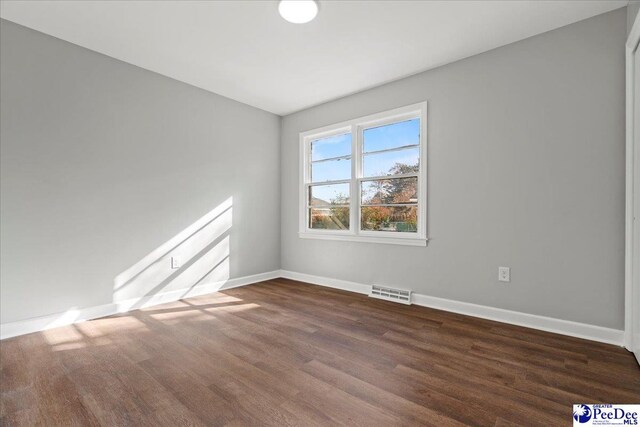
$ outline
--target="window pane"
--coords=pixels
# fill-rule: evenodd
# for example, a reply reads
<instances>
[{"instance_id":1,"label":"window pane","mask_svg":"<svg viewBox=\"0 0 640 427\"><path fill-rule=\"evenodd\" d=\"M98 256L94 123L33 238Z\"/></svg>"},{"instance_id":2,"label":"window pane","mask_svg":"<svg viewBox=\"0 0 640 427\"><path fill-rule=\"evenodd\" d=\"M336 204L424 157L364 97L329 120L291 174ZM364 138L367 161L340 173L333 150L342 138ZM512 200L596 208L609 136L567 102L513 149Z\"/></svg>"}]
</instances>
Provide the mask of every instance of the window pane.
<instances>
[{"instance_id":1,"label":"window pane","mask_svg":"<svg viewBox=\"0 0 640 427\"><path fill-rule=\"evenodd\" d=\"M349 230L349 207L326 207L324 208L311 208L309 214L309 227L312 229L324 229L345 230Z\"/></svg>"},{"instance_id":2,"label":"window pane","mask_svg":"<svg viewBox=\"0 0 640 427\"><path fill-rule=\"evenodd\" d=\"M350 190L348 182L343 184L320 185L310 186L309 197L309 206L313 207L333 205L349 205L349 196Z\"/></svg>"},{"instance_id":3,"label":"window pane","mask_svg":"<svg viewBox=\"0 0 640 427\"><path fill-rule=\"evenodd\" d=\"M419 148L415 147L401 150L372 154L367 154L363 156L363 177L380 176L413 173L418 172L419 168Z\"/></svg>"},{"instance_id":4,"label":"window pane","mask_svg":"<svg viewBox=\"0 0 640 427\"><path fill-rule=\"evenodd\" d=\"M418 145L420 140L420 119L413 119L405 121L377 127L363 130L363 151L364 153L395 148L410 145Z\"/></svg>"},{"instance_id":5,"label":"window pane","mask_svg":"<svg viewBox=\"0 0 640 427\"><path fill-rule=\"evenodd\" d=\"M408 178L397 178L369 181L363 181L361 184L361 196L363 205L372 204L390 204L417 203L417 177L410 177Z\"/></svg>"},{"instance_id":6,"label":"window pane","mask_svg":"<svg viewBox=\"0 0 640 427\"><path fill-rule=\"evenodd\" d=\"M417 206L400 206L398 207L361 207L361 229L371 231L398 232L417 232Z\"/></svg>"},{"instance_id":7,"label":"window pane","mask_svg":"<svg viewBox=\"0 0 640 427\"><path fill-rule=\"evenodd\" d=\"M351 133L339 135L316 140L311 142L311 160L314 161L330 158L346 156L351 154Z\"/></svg>"},{"instance_id":8,"label":"window pane","mask_svg":"<svg viewBox=\"0 0 640 427\"><path fill-rule=\"evenodd\" d=\"M311 182L319 182L340 180L349 179L351 178L351 159L346 159L330 160L311 163Z\"/></svg>"}]
</instances>

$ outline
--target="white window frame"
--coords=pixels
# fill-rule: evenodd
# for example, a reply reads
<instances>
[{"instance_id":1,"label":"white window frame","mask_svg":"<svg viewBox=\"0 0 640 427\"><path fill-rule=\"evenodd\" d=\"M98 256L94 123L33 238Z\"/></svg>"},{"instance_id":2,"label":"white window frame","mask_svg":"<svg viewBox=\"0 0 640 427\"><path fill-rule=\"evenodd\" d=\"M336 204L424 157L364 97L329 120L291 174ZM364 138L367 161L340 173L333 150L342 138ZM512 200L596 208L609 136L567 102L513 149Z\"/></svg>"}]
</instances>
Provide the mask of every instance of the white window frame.
<instances>
[{"instance_id":1,"label":"white window frame","mask_svg":"<svg viewBox=\"0 0 640 427\"><path fill-rule=\"evenodd\" d=\"M427 229L427 105L426 101L350 120L300 133L299 138L300 143L299 208L299 237L313 239L336 240L420 246L426 246L428 238ZM311 153L311 142L315 140L351 132L351 162L352 172L350 180L330 181L326 183L350 182L350 230L310 229L309 225L308 186L322 183L310 183ZM361 200L361 182L366 180L416 176L418 180L417 232L393 232L360 230ZM362 159L363 131L368 128L377 127L416 118L420 118L419 165L419 172L414 174L373 177L362 177Z\"/></svg>"}]
</instances>

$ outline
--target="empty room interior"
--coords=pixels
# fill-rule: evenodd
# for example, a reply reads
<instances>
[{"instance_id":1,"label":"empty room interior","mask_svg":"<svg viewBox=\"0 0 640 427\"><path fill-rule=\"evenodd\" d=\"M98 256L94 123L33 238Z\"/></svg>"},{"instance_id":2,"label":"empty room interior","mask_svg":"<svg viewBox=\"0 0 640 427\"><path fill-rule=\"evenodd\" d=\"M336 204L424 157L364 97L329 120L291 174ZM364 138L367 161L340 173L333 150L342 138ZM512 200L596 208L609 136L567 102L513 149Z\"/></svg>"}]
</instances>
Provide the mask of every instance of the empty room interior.
<instances>
[{"instance_id":1,"label":"empty room interior","mask_svg":"<svg viewBox=\"0 0 640 427\"><path fill-rule=\"evenodd\" d=\"M542 426L639 425L640 419L640 8L638 0L515 0L55 1L1 0L0 9L0 426Z\"/></svg>"}]
</instances>

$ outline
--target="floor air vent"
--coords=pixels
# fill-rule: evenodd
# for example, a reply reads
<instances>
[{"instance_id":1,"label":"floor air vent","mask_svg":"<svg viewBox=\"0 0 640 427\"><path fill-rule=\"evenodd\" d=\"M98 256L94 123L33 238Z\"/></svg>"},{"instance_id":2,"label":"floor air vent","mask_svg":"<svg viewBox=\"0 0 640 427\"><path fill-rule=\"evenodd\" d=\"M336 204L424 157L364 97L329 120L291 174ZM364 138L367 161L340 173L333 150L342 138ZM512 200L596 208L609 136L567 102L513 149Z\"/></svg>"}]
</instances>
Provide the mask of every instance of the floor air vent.
<instances>
[{"instance_id":1,"label":"floor air vent","mask_svg":"<svg viewBox=\"0 0 640 427\"><path fill-rule=\"evenodd\" d=\"M380 286L378 285L372 285L372 287L369 296L372 297L405 304L410 305L411 303L411 291Z\"/></svg>"}]
</instances>

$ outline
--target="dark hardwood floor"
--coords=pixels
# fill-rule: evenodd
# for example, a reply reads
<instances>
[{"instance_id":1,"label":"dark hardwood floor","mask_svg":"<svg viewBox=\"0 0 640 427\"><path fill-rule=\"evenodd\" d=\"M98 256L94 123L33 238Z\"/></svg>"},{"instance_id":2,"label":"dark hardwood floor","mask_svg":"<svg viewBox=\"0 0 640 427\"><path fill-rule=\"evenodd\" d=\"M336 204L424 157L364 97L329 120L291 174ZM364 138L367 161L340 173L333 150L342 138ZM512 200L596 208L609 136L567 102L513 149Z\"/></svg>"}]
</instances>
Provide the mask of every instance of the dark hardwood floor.
<instances>
[{"instance_id":1,"label":"dark hardwood floor","mask_svg":"<svg viewBox=\"0 0 640 427\"><path fill-rule=\"evenodd\" d=\"M572 425L572 403L640 403L640 370L631 354L622 348L415 306L406 306L368 298L364 296L281 279L1 341L1 425L25 425L104 426L145 425L154 426L207 425L235 426L340 425L379 426L406 425L468 425L497 426L528 425Z\"/></svg>"}]
</instances>

